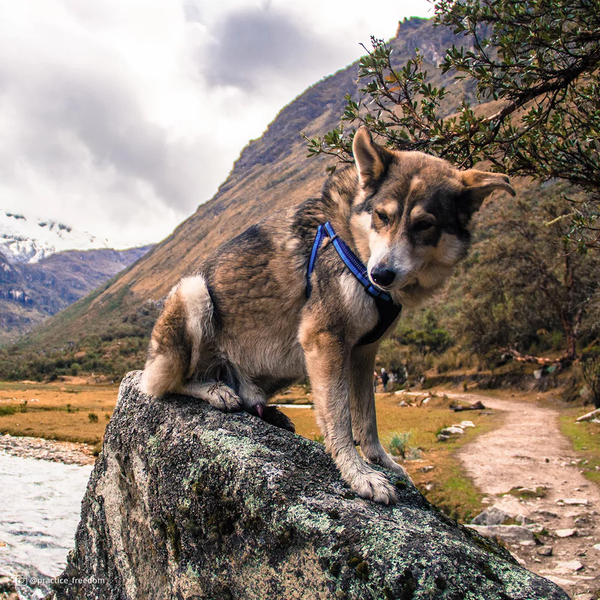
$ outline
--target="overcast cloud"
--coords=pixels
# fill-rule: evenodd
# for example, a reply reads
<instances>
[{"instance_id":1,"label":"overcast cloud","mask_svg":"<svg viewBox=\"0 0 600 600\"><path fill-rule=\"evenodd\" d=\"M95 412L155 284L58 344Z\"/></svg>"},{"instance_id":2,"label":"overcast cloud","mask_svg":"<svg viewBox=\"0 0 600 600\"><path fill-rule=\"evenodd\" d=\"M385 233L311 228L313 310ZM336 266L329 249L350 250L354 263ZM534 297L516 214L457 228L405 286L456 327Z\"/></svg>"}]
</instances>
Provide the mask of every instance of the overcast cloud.
<instances>
[{"instance_id":1,"label":"overcast cloud","mask_svg":"<svg viewBox=\"0 0 600 600\"><path fill-rule=\"evenodd\" d=\"M413 15L426 16L430 5L424 0L405 2L382 0L363 3L334 0L277 1L223 0L218 3L205 0L26 0L5 5L0 23L0 208L51 218L109 239L120 247L161 240L214 193L229 171L244 144L260 135L281 108L315 81L355 60L361 53L360 42L368 42L370 34L388 38L396 32L398 19Z\"/></svg>"}]
</instances>

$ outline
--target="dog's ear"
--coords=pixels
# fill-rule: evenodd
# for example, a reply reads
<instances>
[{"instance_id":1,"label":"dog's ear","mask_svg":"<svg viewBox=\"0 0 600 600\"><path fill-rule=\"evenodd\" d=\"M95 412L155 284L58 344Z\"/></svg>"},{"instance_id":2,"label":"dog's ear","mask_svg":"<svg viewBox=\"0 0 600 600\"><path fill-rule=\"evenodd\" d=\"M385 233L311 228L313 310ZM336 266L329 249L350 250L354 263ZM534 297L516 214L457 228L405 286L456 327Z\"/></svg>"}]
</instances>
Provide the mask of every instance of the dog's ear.
<instances>
[{"instance_id":1,"label":"dog's ear","mask_svg":"<svg viewBox=\"0 0 600 600\"><path fill-rule=\"evenodd\" d=\"M460 203L461 215L461 219L467 222L471 217L481 206L486 197L491 194L494 190L499 189L506 191L512 196L516 196L516 192L510 184L508 176L502 174L480 171L475 169L471 169L461 173L462 182L466 189L463 195Z\"/></svg>"},{"instance_id":2,"label":"dog's ear","mask_svg":"<svg viewBox=\"0 0 600 600\"><path fill-rule=\"evenodd\" d=\"M356 131L353 141L353 154L358 172L360 183L364 186L377 182L385 173L393 157L392 153L386 149L373 142L370 132L363 126Z\"/></svg>"}]
</instances>

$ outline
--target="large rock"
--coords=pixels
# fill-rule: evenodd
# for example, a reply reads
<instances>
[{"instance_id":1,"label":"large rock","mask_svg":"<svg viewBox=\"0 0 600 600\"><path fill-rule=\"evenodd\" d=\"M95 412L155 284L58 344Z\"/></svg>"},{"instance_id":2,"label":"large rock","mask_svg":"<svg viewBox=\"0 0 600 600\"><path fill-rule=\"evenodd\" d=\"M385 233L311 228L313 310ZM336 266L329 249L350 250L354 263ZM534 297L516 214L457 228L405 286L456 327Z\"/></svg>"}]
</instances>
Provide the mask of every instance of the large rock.
<instances>
[{"instance_id":1,"label":"large rock","mask_svg":"<svg viewBox=\"0 0 600 600\"><path fill-rule=\"evenodd\" d=\"M174 396L164 400L151 399L138 391L139 373L128 374L121 386L118 404L107 430L102 454L98 457L84 500L75 546L53 598L102 599L213 599L404 599L568 599L558 586L520 567L507 551L450 520L425 500L412 484L396 479L400 503L389 508L353 496L321 445L277 428L247 414L223 414L192 398Z\"/></svg>"}]
</instances>

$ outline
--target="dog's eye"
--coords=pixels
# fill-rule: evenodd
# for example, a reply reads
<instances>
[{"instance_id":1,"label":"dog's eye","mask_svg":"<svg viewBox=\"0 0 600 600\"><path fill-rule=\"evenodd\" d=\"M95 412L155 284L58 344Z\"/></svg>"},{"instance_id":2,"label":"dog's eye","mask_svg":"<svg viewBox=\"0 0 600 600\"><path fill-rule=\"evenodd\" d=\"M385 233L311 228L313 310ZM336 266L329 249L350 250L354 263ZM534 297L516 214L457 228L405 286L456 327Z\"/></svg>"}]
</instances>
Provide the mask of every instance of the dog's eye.
<instances>
[{"instance_id":1,"label":"dog's eye","mask_svg":"<svg viewBox=\"0 0 600 600\"><path fill-rule=\"evenodd\" d=\"M435 225L434 221L427 219L423 219L418 221L413 224L413 229L418 232L425 232L431 230Z\"/></svg>"},{"instance_id":2,"label":"dog's eye","mask_svg":"<svg viewBox=\"0 0 600 600\"><path fill-rule=\"evenodd\" d=\"M375 213L379 219L384 225L388 225L390 221L389 217L385 212L377 210Z\"/></svg>"}]
</instances>

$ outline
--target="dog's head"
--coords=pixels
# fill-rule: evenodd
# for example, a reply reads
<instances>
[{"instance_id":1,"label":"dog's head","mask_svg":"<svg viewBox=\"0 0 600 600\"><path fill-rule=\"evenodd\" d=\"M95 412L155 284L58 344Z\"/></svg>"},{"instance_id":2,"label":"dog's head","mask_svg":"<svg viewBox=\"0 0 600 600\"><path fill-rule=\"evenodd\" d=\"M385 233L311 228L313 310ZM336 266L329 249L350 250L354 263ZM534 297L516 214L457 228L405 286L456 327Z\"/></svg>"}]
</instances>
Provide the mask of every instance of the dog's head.
<instances>
[{"instance_id":1,"label":"dog's head","mask_svg":"<svg viewBox=\"0 0 600 600\"><path fill-rule=\"evenodd\" d=\"M485 198L496 189L504 190L514 196L515 192L505 175L474 170L460 171L444 160L418 152L391 151L374 143L368 131L361 127L354 136L353 149L357 170L359 190L352 207L351 224L360 253L369 257L367 265L369 276L376 285L391 292L397 300L408 306L413 306L435 293L450 275L458 262L466 256L470 243L469 225L473 215L480 207Z\"/></svg>"}]
</instances>

